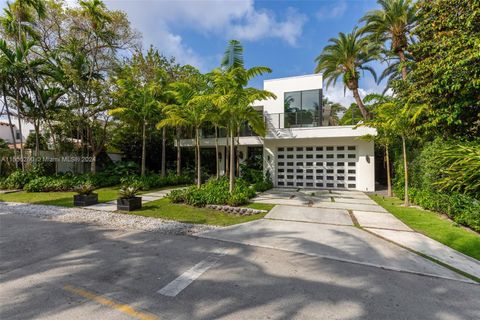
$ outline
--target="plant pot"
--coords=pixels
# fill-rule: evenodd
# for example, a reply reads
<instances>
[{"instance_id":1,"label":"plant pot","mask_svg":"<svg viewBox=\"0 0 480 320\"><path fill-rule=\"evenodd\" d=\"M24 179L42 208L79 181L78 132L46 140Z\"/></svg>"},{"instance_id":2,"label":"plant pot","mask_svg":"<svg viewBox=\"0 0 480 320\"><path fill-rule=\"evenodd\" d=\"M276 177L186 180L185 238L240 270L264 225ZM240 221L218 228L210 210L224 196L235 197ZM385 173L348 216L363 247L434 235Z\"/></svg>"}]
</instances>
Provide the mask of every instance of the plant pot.
<instances>
[{"instance_id":1,"label":"plant pot","mask_svg":"<svg viewBox=\"0 0 480 320\"><path fill-rule=\"evenodd\" d=\"M98 194L94 193L92 193L87 195L83 194L78 194L73 196L74 198L74 206L88 206L93 205L98 203Z\"/></svg>"},{"instance_id":2,"label":"plant pot","mask_svg":"<svg viewBox=\"0 0 480 320\"><path fill-rule=\"evenodd\" d=\"M139 209L142 207L142 198L140 197L135 197L131 198L121 198L117 199L117 210L124 211L131 211Z\"/></svg>"}]
</instances>

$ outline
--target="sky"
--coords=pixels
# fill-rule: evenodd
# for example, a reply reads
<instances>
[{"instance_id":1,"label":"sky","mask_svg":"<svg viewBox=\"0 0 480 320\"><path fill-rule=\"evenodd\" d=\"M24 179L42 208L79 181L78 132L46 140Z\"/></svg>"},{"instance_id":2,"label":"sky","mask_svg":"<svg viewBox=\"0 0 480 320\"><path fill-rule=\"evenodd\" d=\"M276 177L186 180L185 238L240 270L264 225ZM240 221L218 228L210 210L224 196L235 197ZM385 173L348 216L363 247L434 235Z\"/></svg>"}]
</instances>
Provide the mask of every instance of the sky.
<instances>
[{"instance_id":1,"label":"sky","mask_svg":"<svg viewBox=\"0 0 480 320\"><path fill-rule=\"evenodd\" d=\"M174 56L178 62L194 65L202 71L207 72L219 66L222 55L229 40L234 39L240 40L244 47L244 57L246 66L269 66L273 71L269 74L255 79L250 85L261 88L263 79L302 75L314 73L316 59L330 38L337 36L339 32L350 32L367 11L378 7L375 0L299 0L295 1L279 0L270 0L266 1L250 0L239 1L233 0L105 0L107 8L121 10L126 12L133 28L140 32L144 49L152 45L166 56ZM350 92L345 92L340 78L337 85L324 89L325 95L331 100L347 106L354 101ZM383 92L384 84L378 86L370 74L365 74L360 82L360 94L364 95L371 92ZM379 75L382 66L377 63L373 65ZM6 0L0 0L0 5L5 6ZM66 0L71 3L76 0Z\"/></svg>"}]
</instances>

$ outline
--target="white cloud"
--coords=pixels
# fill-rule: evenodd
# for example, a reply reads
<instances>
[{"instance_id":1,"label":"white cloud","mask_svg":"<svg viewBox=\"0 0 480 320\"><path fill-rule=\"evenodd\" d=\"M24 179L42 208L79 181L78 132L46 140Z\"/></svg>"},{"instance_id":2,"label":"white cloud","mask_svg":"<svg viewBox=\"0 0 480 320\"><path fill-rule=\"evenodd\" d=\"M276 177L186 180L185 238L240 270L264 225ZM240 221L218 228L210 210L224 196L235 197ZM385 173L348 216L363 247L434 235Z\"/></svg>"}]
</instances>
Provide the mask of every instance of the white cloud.
<instances>
[{"instance_id":1,"label":"white cloud","mask_svg":"<svg viewBox=\"0 0 480 320\"><path fill-rule=\"evenodd\" d=\"M291 7L287 11L287 18L282 22L278 22L273 14L267 11L258 12L251 9L245 17L245 22L242 24L231 24L229 33L231 37L243 40L257 40L268 37L278 38L282 39L292 46L296 45L298 39L302 32L304 23L307 21L307 17Z\"/></svg>"},{"instance_id":2,"label":"white cloud","mask_svg":"<svg viewBox=\"0 0 480 320\"><path fill-rule=\"evenodd\" d=\"M337 1L337 2L324 6L317 11L316 14L317 19L320 20L330 19L342 17L346 11L347 9L347 5L345 1Z\"/></svg>"},{"instance_id":3,"label":"white cloud","mask_svg":"<svg viewBox=\"0 0 480 320\"><path fill-rule=\"evenodd\" d=\"M186 30L202 34L206 36L213 35L229 39L233 38L248 41L255 41L267 38L275 38L283 41L290 45L295 46L302 32L308 17L291 8L285 11L285 17L280 18L273 12L257 9L253 0L241 1L201 0L179 1L145 0L141 1L131 0L106 0L107 6L113 9L119 9L126 12L133 26L144 35L144 42L147 47L153 42L164 54L175 56L179 62L188 63L201 67L204 59L187 44L180 34Z\"/></svg>"}]
</instances>

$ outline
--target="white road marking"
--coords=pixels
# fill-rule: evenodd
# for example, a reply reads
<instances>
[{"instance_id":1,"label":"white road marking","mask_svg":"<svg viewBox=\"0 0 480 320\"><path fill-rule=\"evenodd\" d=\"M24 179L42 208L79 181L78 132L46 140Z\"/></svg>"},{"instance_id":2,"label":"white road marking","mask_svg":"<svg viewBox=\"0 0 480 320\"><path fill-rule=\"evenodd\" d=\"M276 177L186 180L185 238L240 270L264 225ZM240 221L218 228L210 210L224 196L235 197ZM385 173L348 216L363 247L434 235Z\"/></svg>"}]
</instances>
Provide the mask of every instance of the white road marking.
<instances>
[{"instance_id":1,"label":"white road marking","mask_svg":"<svg viewBox=\"0 0 480 320\"><path fill-rule=\"evenodd\" d=\"M165 286L161 289L156 292L169 297L174 297L182 291L205 272L209 269L217 264L221 257L226 254L226 250L222 250L211 255L194 266Z\"/></svg>"}]
</instances>

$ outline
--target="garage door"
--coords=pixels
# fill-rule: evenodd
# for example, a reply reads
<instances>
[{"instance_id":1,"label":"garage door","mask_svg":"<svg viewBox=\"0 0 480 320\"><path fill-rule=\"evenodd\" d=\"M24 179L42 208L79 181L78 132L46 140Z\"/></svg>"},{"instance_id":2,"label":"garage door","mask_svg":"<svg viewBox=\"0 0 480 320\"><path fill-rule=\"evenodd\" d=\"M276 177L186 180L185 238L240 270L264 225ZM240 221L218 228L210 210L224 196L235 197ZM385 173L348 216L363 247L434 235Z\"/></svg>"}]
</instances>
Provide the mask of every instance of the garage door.
<instances>
[{"instance_id":1,"label":"garage door","mask_svg":"<svg viewBox=\"0 0 480 320\"><path fill-rule=\"evenodd\" d=\"M277 187L283 187L324 188L347 189L356 189L356 164L358 156L356 146L341 146L313 146L295 147L279 147L277 150L276 169L277 167Z\"/></svg>"}]
</instances>

